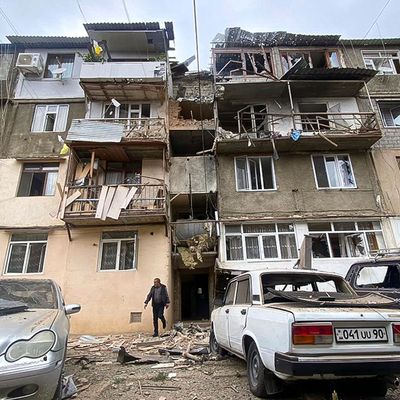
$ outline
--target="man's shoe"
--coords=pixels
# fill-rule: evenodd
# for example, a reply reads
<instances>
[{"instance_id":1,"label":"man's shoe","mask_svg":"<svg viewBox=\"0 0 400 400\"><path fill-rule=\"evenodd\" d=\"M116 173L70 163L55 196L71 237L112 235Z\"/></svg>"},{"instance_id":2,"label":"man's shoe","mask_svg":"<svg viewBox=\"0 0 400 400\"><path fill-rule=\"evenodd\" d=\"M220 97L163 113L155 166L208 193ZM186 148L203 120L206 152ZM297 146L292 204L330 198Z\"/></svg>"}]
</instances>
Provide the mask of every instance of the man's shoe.
<instances>
[{"instance_id":1,"label":"man's shoe","mask_svg":"<svg viewBox=\"0 0 400 400\"><path fill-rule=\"evenodd\" d=\"M164 318L164 322L163 320L162 324L164 330L166 327L166 321Z\"/></svg>"},{"instance_id":2,"label":"man's shoe","mask_svg":"<svg viewBox=\"0 0 400 400\"><path fill-rule=\"evenodd\" d=\"M151 336L154 337L158 337L158 333L155 333Z\"/></svg>"}]
</instances>

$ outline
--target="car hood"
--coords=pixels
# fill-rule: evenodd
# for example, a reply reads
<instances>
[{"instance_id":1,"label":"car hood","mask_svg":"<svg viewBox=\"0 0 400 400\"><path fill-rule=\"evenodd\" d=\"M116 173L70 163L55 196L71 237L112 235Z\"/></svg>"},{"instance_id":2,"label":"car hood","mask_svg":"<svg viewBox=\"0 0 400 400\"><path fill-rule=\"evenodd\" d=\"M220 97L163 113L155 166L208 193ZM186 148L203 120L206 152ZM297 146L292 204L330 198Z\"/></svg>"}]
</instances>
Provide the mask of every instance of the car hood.
<instances>
[{"instance_id":1,"label":"car hood","mask_svg":"<svg viewBox=\"0 0 400 400\"><path fill-rule=\"evenodd\" d=\"M50 328L58 314L59 310L55 309L30 309L26 311L12 314L0 315L0 355L4 353L10 344L17 340L24 339L28 339L33 336L36 332Z\"/></svg>"}]
</instances>

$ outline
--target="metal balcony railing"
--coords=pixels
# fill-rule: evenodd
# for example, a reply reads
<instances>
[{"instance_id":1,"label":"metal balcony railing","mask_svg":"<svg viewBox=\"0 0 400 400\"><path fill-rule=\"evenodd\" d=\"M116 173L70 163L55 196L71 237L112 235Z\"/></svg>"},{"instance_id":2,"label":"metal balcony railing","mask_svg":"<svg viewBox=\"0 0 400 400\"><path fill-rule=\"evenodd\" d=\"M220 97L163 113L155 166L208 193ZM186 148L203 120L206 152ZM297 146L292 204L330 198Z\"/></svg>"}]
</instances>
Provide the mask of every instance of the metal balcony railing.
<instances>
[{"instance_id":1,"label":"metal balcony railing","mask_svg":"<svg viewBox=\"0 0 400 400\"><path fill-rule=\"evenodd\" d=\"M123 186L129 189L133 187L137 189L133 197L126 206L121 211L121 215L126 216L138 214L157 213L165 213L165 201L166 189L164 184L124 184L120 185L105 185L109 187ZM67 199L78 193L79 195L73 202L65 207L64 217L69 217L73 216L80 217L86 216L91 218L95 216L99 202L101 190L103 186L99 185L90 185L82 186L76 185L67 187Z\"/></svg>"}]
</instances>

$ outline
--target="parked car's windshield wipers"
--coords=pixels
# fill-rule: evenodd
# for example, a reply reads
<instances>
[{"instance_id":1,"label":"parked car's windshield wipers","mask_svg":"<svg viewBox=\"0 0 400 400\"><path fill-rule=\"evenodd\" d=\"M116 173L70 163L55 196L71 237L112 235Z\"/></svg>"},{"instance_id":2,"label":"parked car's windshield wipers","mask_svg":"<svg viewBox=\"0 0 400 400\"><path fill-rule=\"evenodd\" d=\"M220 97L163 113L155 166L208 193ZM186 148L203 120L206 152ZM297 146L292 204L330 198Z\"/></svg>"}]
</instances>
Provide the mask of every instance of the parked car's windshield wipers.
<instances>
[{"instance_id":1,"label":"parked car's windshield wipers","mask_svg":"<svg viewBox=\"0 0 400 400\"><path fill-rule=\"evenodd\" d=\"M12 301L0 298L0 316L3 315L22 312L27 310L29 307L25 303L18 301Z\"/></svg>"}]
</instances>

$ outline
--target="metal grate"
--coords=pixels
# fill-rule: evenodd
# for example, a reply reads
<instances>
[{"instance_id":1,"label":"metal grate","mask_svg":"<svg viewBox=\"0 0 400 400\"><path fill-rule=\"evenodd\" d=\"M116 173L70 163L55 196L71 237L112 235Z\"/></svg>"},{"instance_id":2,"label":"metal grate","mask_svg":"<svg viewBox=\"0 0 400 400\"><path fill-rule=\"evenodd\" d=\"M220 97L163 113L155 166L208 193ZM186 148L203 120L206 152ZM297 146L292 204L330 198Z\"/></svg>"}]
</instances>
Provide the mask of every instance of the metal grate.
<instances>
[{"instance_id":1,"label":"metal grate","mask_svg":"<svg viewBox=\"0 0 400 400\"><path fill-rule=\"evenodd\" d=\"M140 323L142 319L142 312L131 312L130 315L130 323Z\"/></svg>"}]
</instances>

